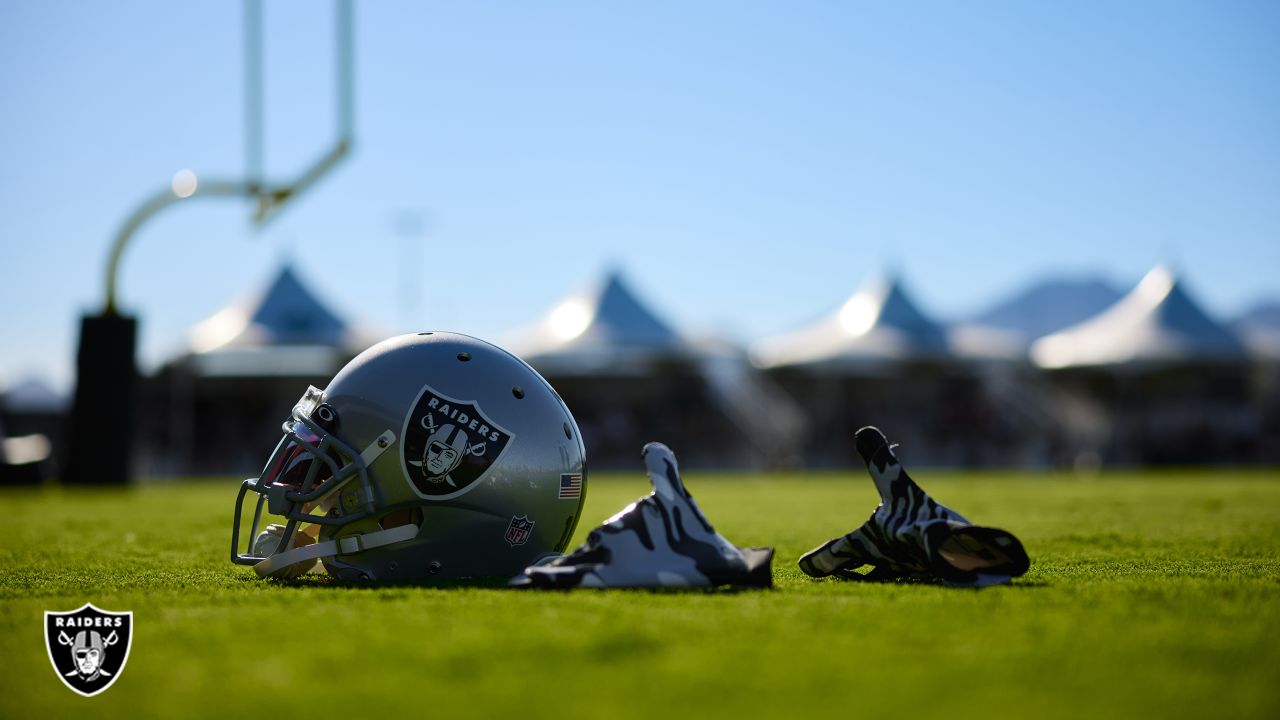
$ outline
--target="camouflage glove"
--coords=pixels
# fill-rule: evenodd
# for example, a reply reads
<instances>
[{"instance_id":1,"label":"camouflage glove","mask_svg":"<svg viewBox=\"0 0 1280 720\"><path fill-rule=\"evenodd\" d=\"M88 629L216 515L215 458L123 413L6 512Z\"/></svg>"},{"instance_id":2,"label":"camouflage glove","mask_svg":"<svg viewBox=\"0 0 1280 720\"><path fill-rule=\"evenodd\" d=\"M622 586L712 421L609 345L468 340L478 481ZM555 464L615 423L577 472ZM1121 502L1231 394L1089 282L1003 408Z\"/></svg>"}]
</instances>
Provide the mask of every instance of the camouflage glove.
<instances>
[{"instance_id":1,"label":"camouflage glove","mask_svg":"<svg viewBox=\"0 0 1280 720\"><path fill-rule=\"evenodd\" d=\"M951 585L978 587L1008 582L1026 572L1031 562L1019 541L1005 530L972 525L967 519L929 497L907 474L882 433L876 427L865 427L856 432L855 444L883 501L862 526L803 555L798 562L801 570L811 577L835 576L852 580L881 580L904 579L939 580ZM856 571L865 565L873 568L867 575Z\"/></svg>"},{"instance_id":2,"label":"camouflage glove","mask_svg":"<svg viewBox=\"0 0 1280 720\"><path fill-rule=\"evenodd\" d=\"M738 548L716 533L682 483L674 454L661 443L648 443L642 453L654 491L630 505L590 533L586 543L569 554L526 569L511 581L511 586L542 588L708 587L720 585L771 587L772 548Z\"/></svg>"}]
</instances>

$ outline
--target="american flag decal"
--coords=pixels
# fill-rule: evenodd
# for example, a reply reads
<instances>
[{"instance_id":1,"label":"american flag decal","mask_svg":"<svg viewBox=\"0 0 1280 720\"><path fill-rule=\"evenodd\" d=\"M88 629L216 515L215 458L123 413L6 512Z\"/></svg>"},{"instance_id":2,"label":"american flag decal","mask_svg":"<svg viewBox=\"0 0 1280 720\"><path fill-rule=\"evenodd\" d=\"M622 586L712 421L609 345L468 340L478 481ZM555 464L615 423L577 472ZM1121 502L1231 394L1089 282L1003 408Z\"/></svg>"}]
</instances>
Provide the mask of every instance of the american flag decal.
<instances>
[{"instance_id":1,"label":"american flag decal","mask_svg":"<svg viewBox=\"0 0 1280 720\"><path fill-rule=\"evenodd\" d=\"M579 473L561 474L560 479L559 491L558 495L559 499L577 499L581 497L582 487L582 475Z\"/></svg>"}]
</instances>

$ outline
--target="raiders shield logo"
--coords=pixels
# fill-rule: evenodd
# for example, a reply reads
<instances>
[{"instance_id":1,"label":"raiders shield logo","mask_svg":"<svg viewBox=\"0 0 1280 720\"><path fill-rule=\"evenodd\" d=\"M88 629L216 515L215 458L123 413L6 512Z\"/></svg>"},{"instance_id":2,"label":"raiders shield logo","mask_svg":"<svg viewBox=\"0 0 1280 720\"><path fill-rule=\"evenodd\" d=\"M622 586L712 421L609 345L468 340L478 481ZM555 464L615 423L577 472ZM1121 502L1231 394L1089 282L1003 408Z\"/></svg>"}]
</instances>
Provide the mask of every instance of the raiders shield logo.
<instances>
[{"instance_id":1,"label":"raiders shield logo","mask_svg":"<svg viewBox=\"0 0 1280 720\"><path fill-rule=\"evenodd\" d=\"M450 398L425 385L405 422L401 455L402 467L410 485L418 495L426 499L447 499L461 495L477 483L513 441L514 436L488 418L475 402Z\"/></svg>"},{"instance_id":2,"label":"raiders shield logo","mask_svg":"<svg viewBox=\"0 0 1280 720\"><path fill-rule=\"evenodd\" d=\"M55 672L65 685L75 692L87 697L103 692L117 680L127 661L131 645L132 629L132 612L111 612L98 609L87 602L83 607L71 612L45 612L45 634L47 650Z\"/></svg>"}]
</instances>

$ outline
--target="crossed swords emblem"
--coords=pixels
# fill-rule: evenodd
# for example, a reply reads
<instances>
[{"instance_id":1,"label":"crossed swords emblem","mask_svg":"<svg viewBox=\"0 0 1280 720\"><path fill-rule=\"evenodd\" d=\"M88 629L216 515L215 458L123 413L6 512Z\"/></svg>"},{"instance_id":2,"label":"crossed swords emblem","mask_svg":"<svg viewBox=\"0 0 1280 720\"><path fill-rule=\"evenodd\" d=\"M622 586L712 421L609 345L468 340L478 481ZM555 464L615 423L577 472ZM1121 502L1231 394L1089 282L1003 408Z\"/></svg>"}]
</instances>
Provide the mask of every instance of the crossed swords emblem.
<instances>
[{"instance_id":1,"label":"crossed swords emblem","mask_svg":"<svg viewBox=\"0 0 1280 720\"><path fill-rule=\"evenodd\" d=\"M483 441L467 447L467 453L477 456L485 455L487 445L487 441ZM423 425L430 433L434 434L438 428L436 424L432 413L427 413L422 421Z\"/></svg>"}]
</instances>

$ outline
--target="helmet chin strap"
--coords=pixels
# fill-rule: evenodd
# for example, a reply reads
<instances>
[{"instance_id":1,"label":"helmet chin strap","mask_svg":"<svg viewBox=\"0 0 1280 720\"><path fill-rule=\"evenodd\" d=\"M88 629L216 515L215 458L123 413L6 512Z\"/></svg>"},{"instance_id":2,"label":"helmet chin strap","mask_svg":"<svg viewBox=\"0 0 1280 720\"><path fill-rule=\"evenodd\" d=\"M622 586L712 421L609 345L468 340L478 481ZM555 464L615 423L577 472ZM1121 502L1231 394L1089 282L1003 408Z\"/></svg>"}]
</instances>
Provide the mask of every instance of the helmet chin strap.
<instances>
[{"instance_id":1,"label":"helmet chin strap","mask_svg":"<svg viewBox=\"0 0 1280 720\"><path fill-rule=\"evenodd\" d=\"M259 577L274 577L296 564L303 562L312 562L322 558L357 553L367 550L413 539L417 536L420 529L419 525L410 524L373 532L347 536L328 541L313 543L272 555L253 566Z\"/></svg>"},{"instance_id":2,"label":"helmet chin strap","mask_svg":"<svg viewBox=\"0 0 1280 720\"><path fill-rule=\"evenodd\" d=\"M328 541L312 543L272 555L252 566L260 577L290 578L288 569L300 563L313 563L321 558L358 553L366 550L414 539L420 530L418 525L408 524L369 533L355 534ZM366 469L384 452L395 443L395 434L388 429L362 451L360 457Z\"/></svg>"}]
</instances>

